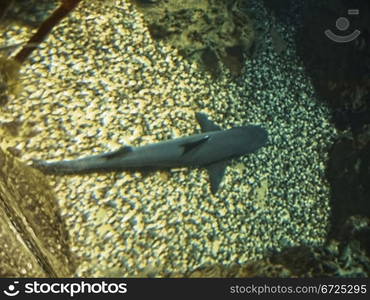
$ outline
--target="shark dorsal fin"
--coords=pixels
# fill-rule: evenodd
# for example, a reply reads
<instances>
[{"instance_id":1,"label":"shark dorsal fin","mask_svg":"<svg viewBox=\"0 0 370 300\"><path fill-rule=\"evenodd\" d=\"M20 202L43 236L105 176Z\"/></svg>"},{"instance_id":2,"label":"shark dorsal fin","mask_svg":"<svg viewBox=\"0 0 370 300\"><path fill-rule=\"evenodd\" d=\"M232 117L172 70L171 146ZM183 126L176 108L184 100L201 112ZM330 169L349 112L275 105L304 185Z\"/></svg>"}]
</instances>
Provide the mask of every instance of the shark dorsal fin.
<instances>
[{"instance_id":1,"label":"shark dorsal fin","mask_svg":"<svg viewBox=\"0 0 370 300\"><path fill-rule=\"evenodd\" d=\"M220 162L213 163L207 166L207 169L209 176L212 194L215 194L217 191L224 175L227 164L227 161L218 161Z\"/></svg>"},{"instance_id":2,"label":"shark dorsal fin","mask_svg":"<svg viewBox=\"0 0 370 300\"><path fill-rule=\"evenodd\" d=\"M121 157L128 153L132 152L133 151L132 147L128 146L125 146L115 151L104 154L101 156L107 159L111 159L117 157Z\"/></svg>"},{"instance_id":3,"label":"shark dorsal fin","mask_svg":"<svg viewBox=\"0 0 370 300\"><path fill-rule=\"evenodd\" d=\"M203 113L196 113L196 118L201 127L202 132L215 131L221 130L221 128L213 122L210 120L209 120L207 115Z\"/></svg>"},{"instance_id":4,"label":"shark dorsal fin","mask_svg":"<svg viewBox=\"0 0 370 300\"><path fill-rule=\"evenodd\" d=\"M209 139L209 137L208 135L204 135L199 139L195 141L191 142L188 142L181 145L183 148L184 149L183 154L184 155L190 151L201 145Z\"/></svg>"}]
</instances>

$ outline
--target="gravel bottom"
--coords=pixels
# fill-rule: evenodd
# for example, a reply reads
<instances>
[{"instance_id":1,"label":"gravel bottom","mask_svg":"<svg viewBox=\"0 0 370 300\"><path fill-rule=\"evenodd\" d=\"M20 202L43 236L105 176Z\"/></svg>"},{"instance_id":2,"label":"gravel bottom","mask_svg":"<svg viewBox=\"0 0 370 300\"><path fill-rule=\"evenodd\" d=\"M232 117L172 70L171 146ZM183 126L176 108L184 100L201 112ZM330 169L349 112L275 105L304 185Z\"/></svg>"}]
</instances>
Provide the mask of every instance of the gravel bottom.
<instances>
[{"instance_id":1,"label":"gravel bottom","mask_svg":"<svg viewBox=\"0 0 370 300\"><path fill-rule=\"evenodd\" d=\"M278 56L268 34L262 36L263 46L253 59L247 60L244 75L236 81L227 76L216 82L179 56L176 50L152 41L141 16L134 7L122 0L117 0L111 5L84 0L75 11L56 28L23 68L23 92L5 107L1 108L0 122L20 122L21 128L17 136L3 138L0 145L18 150L21 160L28 163L31 159L56 160L70 159L114 150L125 144L135 146L199 132L200 128L195 119L194 112L203 111L224 129L251 123L262 125L269 131L269 144L256 153L231 161L217 196L211 195L206 171L201 169L187 169L145 174L134 172L64 176L48 176L57 193L62 214L71 238L71 249L79 258L80 264L74 276L131 276L150 273L161 274L190 272L201 265L242 263L261 258L268 252L299 244L318 245L324 242L328 224L329 208L329 188L324 176L327 149L336 133L329 121L329 111L315 99L313 88L295 51L293 39L294 28L278 23L271 19L259 1L253 1L252 8L260 25L277 30L288 44L288 48ZM5 35L7 42L21 40L30 33L14 25Z\"/></svg>"}]
</instances>

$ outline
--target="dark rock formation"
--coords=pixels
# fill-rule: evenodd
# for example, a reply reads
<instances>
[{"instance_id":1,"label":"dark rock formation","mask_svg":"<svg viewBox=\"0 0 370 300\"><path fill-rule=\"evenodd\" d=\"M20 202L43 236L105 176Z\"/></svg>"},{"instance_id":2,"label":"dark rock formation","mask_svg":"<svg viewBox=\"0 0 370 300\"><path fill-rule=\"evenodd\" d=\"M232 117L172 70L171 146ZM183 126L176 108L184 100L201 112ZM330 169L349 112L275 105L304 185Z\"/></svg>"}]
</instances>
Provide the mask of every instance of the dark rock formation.
<instances>
[{"instance_id":1,"label":"dark rock formation","mask_svg":"<svg viewBox=\"0 0 370 300\"><path fill-rule=\"evenodd\" d=\"M38 26L47 16L55 7L60 1L56 0L2 0L0 6L0 18L2 18L2 21L7 21L9 20L16 21L29 26Z\"/></svg>"},{"instance_id":2,"label":"dark rock formation","mask_svg":"<svg viewBox=\"0 0 370 300\"><path fill-rule=\"evenodd\" d=\"M336 141L331 150L327 171L327 176L331 186L332 227L331 232L333 234L337 232L339 226L351 216L356 215L370 216L370 140L364 143L365 139L358 137L358 139L348 138L341 138Z\"/></svg>"},{"instance_id":3,"label":"dark rock formation","mask_svg":"<svg viewBox=\"0 0 370 300\"><path fill-rule=\"evenodd\" d=\"M43 175L37 171L19 162L9 155L0 150L0 273L0 277L65 277L72 276L74 265L70 255L67 243L67 235L59 215L55 198Z\"/></svg>"},{"instance_id":4,"label":"dark rock formation","mask_svg":"<svg viewBox=\"0 0 370 300\"><path fill-rule=\"evenodd\" d=\"M162 0L154 1L132 0L143 14L152 37L156 40L160 40L178 49L179 53L191 61L196 63L204 69L217 76L224 65L234 74L238 74L241 72L243 57L252 45L254 38L254 33L251 23L242 6L244 1L237 1L211 0L207 1L201 0L182 1L174 0Z\"/></svg>"},{"instance_id":5,"label":"dark rock formation","mask_svg":"<svg viewBox=\"0 0 370 300\"><path fill-rule=\"evenodd\" d=\"M366 1L346 0L331 0L326 2L308 1L304 11L304 20L302 29L297 37L298 47L307 70L310 74L317 92L333 111L333 121L339 130L349 128L357 134L363 126L370 123L370 21L369 17L370 11L370 3ZM356 30L360 30L360 35L351 41L341 43L331 40L324 32L329 29L338 36L349 36ZM349 22L347 30L340 30L335 26L339 18L346 18ZM350 9L357 9L359 14L349 14Z\"/></svg>"}]
</instances>

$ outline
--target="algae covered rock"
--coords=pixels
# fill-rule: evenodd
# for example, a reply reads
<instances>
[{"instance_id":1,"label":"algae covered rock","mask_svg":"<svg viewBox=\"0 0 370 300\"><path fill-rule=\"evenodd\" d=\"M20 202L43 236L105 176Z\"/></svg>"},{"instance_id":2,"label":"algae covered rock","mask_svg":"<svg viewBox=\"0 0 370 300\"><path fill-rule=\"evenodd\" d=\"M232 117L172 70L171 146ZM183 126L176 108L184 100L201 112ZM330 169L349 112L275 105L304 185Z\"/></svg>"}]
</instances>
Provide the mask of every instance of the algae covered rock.
<instances>
[{"instance_id":1,"label":"algae covered rock","mask_svg":"<svg viewBox=\"0 0 370 300\"><path fill-rule=\"evenodd\" d=\"M60 218L53 193L42 174L19 162L0 149L0 273L0 277L62 277L71 276L74 264L70 257L67 242L67 236Z\"/></svg>"},{"instance_id":2,"label":"algae covered rock","mask_svg":"<svg viewBox=\"0 0 370 300\"><path fill-rule=\"evenodd\" d=\"M19 24L28 25L28 26L37 27L47 16L61 1L57 0L19 0L15 1L11 0L2 0L0 6L0 17L2 22L6 23L10 21L15 21Z\"/></svg>"},{"instance_id":3,"label":"algae covered rock","mask_svg":"<svg viewBox=\"0 0 370 300\"><path fill-rule=\"evenodd\" d=\"M191 62L195 62L204 69L215 75L221 71L224 65L234 74L240 74L243 63L243 55L248 51L252 44L254 39L254 33L251 22L242 6L243 1L206 0L191 0L187 1L169 0L148 1L140 0L132 0L143 14L152 37L156 40L163 41L169 45L177 48L179 52Z\"/></svg>"},{"instance_id":4,"label":"algae covered rock","mask_svg":"<svg viewBox=\"0 0 370 300\"><path fill-rule=\"evenodd\" d=\"M19 79L19 74L20 64L13 60L0 55L0 105L6 104L9 98L9 94L17 95L21 88L21 85Z\"/></svg>"}]
</instances>

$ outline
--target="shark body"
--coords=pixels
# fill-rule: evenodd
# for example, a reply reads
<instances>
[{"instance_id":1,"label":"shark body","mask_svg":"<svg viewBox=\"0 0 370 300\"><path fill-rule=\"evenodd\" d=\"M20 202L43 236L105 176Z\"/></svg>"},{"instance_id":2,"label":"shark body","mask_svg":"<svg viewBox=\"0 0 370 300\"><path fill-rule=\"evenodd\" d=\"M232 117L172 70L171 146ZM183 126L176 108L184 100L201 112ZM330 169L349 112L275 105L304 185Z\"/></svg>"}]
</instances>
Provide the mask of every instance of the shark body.
<instances>
[{"instance_id":1,"label":"shark body","mask_svg":"<svg viewBox=\"0 0 370 300\"><path fill-rule=\"evenodd\" d=\"M54 162L49 162L37 160L33 160L33 166L41 170L45 173L54 174L76 174L96 172L121 171L126 170L165 169L184 167L204 167L208 170L211 186L211 192L215 195L222 180L227 164L230 159L242 156L246 154L254 152L266 144L267 138L267 131L261 127L255 125L251 125L223 130L218 126L208 119L207 115L202 113L197 113L196 117L202 129L201 133L137 147L125 146L115 151L97 155L89 156L74 160L69 160Z\"/></svg>"}]
</instances>

